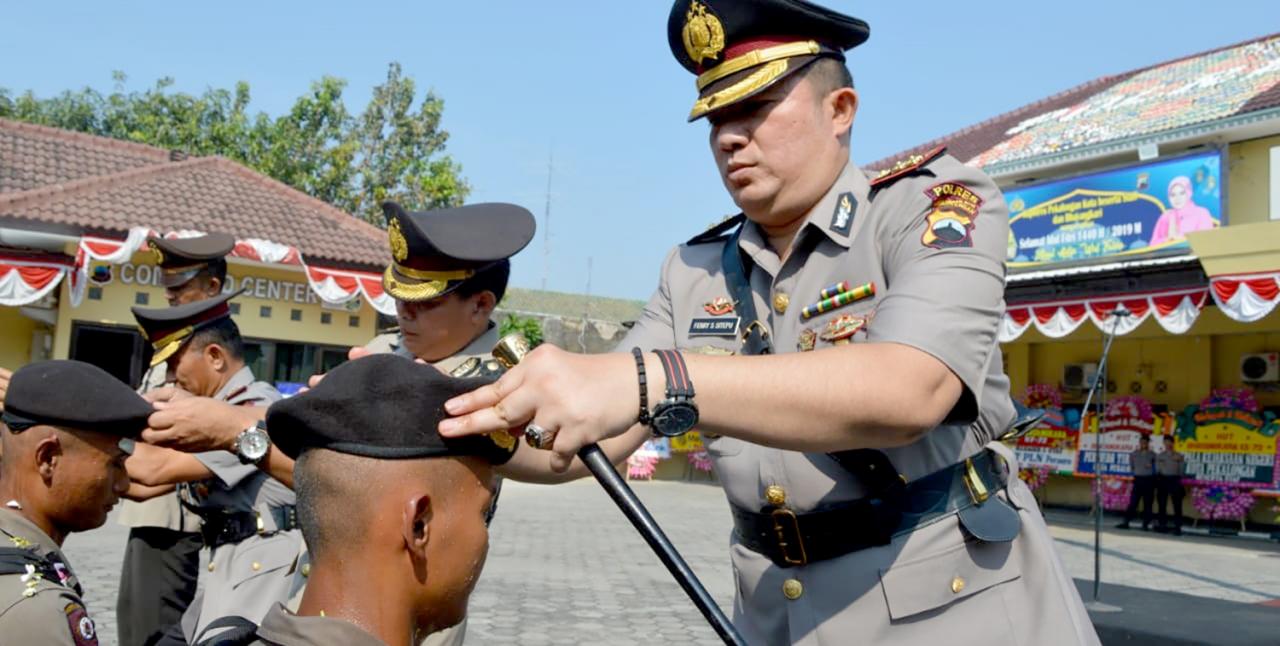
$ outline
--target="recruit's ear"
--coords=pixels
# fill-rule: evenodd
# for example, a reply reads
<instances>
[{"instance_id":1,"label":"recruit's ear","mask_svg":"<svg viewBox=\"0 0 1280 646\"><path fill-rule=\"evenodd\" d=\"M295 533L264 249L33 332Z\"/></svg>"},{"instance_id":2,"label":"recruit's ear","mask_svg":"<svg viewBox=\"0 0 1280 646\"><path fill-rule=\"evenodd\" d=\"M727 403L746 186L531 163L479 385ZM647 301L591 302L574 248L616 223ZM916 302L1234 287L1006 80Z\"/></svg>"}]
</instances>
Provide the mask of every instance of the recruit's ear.
<instances>
[{"instance_id":1,"label":"recruit's ear","mask_svg":"<svg viewBox=\"0 0 1280 646\"><path fill-rule=\"evenodd\" d=\"M38 440L34 453L38 471L46 484L52 482L55 469L62 459L65 449L57 432L49 432L45 429L34 428L26 432L47 432L46 436Z\"/></svg>"},{"instance_id":2,"label":"recruit's ear","mask_svg":"<svg viewBox=\"0 0 1280 646\"><path fill-rule=\"evenodd\" d=\"M425 578L425 567L427 560L427 548L429 540L429 525L432 513L430 497L424 493L411 495L405 502L402 513L402 533L406 548L410 555L420 579Z\"/></svg>"}]
</instances>

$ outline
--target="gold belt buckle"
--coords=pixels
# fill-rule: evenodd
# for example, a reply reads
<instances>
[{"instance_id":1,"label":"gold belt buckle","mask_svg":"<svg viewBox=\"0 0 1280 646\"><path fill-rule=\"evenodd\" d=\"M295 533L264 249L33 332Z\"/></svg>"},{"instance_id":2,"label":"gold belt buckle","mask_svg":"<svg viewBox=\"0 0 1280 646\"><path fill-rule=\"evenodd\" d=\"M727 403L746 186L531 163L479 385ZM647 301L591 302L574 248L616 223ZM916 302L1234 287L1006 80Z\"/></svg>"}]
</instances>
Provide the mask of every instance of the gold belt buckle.
<instances>
[{"instance_id":1,"label":"gold belt buckle","mask_svg":"<svg viewBox=\"0 0 1280 646\"><path fill-rule=\"evenodd\" d=\"M266 532L265 528L265 524L261 512L255 510L257 535L265 535Z\"/></svg>"},{"instance_id":2,"label":"gold belt buckle","mask_svg":"<svg viewBox=\"0 0 1280 646\"><path fill-rule=\"evenodd\" d=\"M784 562L790 565L807 565L807 555L798 523L798 519L795 513L789 509L775 509L771 513L775 531ZM798 558L793 558L790 552L793 544L787 540L786 530L789 525L794 537L794 546L798 551ZM784 522L783 518L789 522Z\"/></svg>"},{"instance_id":3,"label":"gold belt buckle","mask_svg":"<svg viewBox=\"0 0 1280 646\"><path fill-rule=\"evenodd\" d=\"M974 504L979 505L983 504L990 496L990 492L986 487L976 469L971 458L967 458L965 462L965 472L963 476L963 480L967 490Z\"/></svg>"}]
</instances>

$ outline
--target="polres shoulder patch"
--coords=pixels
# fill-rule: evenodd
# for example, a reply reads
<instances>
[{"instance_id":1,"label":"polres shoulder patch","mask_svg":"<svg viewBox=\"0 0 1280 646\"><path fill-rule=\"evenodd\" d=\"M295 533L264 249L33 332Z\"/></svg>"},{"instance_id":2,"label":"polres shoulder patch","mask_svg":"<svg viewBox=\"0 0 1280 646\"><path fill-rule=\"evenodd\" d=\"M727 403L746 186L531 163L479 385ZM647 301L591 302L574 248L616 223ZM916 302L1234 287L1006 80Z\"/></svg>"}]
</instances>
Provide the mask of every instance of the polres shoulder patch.
<instances>
[{"instance_id":1,"label":"polres shoulder patch","mask_svg":"<svg viewBox=\"0 0 1280 646\"><path fill-rule=\"evenodd\" d=\"M926 227L922 236L922 244L927 247L938 249L966 247L973 247L972 234L979 211L984 201L977 193L960 182L949 181L934 185L924 191L931 202L926 218Z\"/></svg>"},{"instance_id":2,"label":"polres shoulder patch","mask_svg":"<svg viewBox=\"0 0 1280 646\"><path fill-rule=\"evenodd\" d=\"M939 146L922 154L917 154L898 161L892 167L882 170L879 175L870 181L870 185L873 189L882 188L903 177L919 169L946 152L946 146Z\"/></svg>"},{"instance_id":3,"label":"polres shoulder patch","mask_svg":"<svg viewBox=\"0 0 1280 646\"><path fill-rule=\"evenodd\" d=\"M86 608L78 602L71 602L64 607L64 611L72 637L73 643L77 646L97 646L98 642L95 625L93 621L88 615Z\"/></svg>"}]
</instances>

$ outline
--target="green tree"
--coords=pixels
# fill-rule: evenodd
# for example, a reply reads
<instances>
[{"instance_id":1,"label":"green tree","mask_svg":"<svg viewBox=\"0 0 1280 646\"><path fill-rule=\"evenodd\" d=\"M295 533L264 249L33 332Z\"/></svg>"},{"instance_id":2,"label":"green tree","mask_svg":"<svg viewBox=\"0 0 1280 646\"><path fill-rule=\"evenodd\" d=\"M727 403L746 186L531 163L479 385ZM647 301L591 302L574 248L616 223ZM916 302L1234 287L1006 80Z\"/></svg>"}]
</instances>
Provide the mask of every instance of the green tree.
<instances>
[{"instance_id":1,"label":"green tree","mask_svg":"<svg viewBox=\"0 0 1280 646\"><path fill-rule=\"evenodd\" d=\"M440 126L445 102L430 91L415 105L416 83L404 75L399 63L391 63L385 83L375 87L369 103L359 115L350 114L342 97L347 82L327 75L319 80L284 114L274 118L261 112L249 114L250 86L241 81L232 89L210 88L198 96L173 90L174 79L164 77L144 91L126 91L127 76L120 72L113 73L114 90L105 95L90 87L40 99L29 91L17 94L0 87L0 117L35 123L183 151L196 156L219 155L232 159L377 225L383 225L380 202L391 198L414 210L460 205L470 191L459 164L444 152L449 134Z\"/></svg>"},{"instance_id":2,"label":"green tree","mask_svg":"<svg viewBox=\"0 0 1280 646\"><path fill-rule=\"evenodd\" d=\"M541 323L538 319L531 317L526 317L512 314L508 314L499 326L499 335L504 336L514 333L521 333L529 343L530 348L536 347L545 341Z\"/></svg>"}]
</instances>

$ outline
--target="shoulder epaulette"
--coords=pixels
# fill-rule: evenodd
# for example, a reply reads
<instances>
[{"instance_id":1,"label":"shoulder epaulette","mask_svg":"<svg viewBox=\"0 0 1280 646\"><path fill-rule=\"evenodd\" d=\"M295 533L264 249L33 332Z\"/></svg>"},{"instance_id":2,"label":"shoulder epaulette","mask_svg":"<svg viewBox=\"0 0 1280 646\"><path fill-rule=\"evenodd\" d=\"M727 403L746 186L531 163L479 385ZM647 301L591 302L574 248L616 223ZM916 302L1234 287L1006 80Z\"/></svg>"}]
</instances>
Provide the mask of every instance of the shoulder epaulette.
<instances>
[{"instance_id":1,"label":"shoulder epaulette","mask_svg":"<svg viewBox=\"0 0 1280 646\"><path fill-rule=\"evenodd\" d=\"M738 215L727 217L723 220L702 233L688 240L685 244L690 245L704 244L717 241L723 239L727 233L744 222L746 217L743 213Z\"/></svg>"},{"instance_id":2,"label":"shoulder epaulette","mask_svg":"<svg viewBox=\"0 0 1280 646\"><path fill-rule=\"evenodd\" d=\"M947 151L945 146L939 146L923 154L917 154L901 160L889 168L882 170L879 175L870 181L871 189L882 189L893 182L918 170Z\"/></svg>"}]
</instances>

